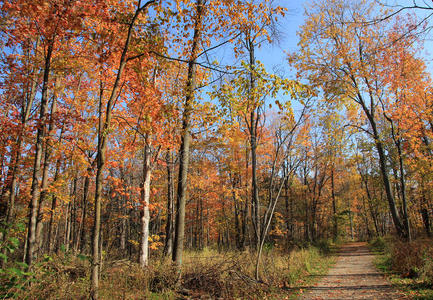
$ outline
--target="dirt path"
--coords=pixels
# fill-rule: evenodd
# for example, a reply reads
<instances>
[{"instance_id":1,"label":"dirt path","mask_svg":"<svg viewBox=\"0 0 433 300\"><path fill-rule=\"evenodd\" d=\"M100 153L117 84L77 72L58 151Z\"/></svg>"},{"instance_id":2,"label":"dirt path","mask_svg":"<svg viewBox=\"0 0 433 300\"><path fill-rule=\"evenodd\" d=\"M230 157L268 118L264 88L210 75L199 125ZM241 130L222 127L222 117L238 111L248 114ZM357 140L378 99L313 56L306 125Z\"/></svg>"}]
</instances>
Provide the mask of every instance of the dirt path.
<instances>
[{"instance_id":1,"label":"dirt path","mask_svg":"<svg viewBox=\"0 0 433 300\"><path fill-rule=\"evenodd\" d=\"M342 247L336 265L329 271L328 275L324 276L315 286L309 288L299 299L307 300L332 299L375 299L379 300L386 299L410 299L397 292L378 270L374 267L373 262L374 255L369 250L366 243L351 243Z\"/></svg>"}]
</instances>

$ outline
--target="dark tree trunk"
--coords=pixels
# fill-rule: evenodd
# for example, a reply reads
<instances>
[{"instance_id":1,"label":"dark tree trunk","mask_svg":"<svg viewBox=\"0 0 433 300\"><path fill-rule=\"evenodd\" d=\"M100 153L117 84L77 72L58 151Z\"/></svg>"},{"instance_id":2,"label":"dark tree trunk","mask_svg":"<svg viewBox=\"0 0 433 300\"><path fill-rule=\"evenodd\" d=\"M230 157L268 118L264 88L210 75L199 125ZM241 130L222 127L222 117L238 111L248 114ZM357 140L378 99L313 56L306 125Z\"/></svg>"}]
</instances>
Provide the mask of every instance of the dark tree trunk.
<instances>
[{"instance_id":1,"label":"dark tree trunk","mask_svg":"<svg viewBox=\"0 0 433 300\"><path fill-rule=\"evenodd\" d=\"M38 242L36 251L42 251L42 232L44 224L43 223L43 214L44 206L48 197L48 191L47 193L48 184L48 180L49 162L51 155L51 146L48 141L45 141L44 146L44 160L42 176L41 192L40 197L37 213L36 235L36 239ZM57 109L57 95L54 90L53 102L52 103L49 124L48 131L46 135L46 139L49 139L53 132L54 128L54 115ZM58 140L61 141L62 135L62 131Z\"/></svg>"},{"instance_id":2,"label":"dark tree trunk","mask_svg":"<svg viewBox=\"0 0 433 300\"><path fill-rule=\"evenodd\" d=\"M51 59L53 51L54 40L48 40L48 46L45 61L41 98L39 120L39 125L37 131L36 144L36 148L33 171L31 190L31 199L29 205L29 220L28 224L27 247L25 258L26 264L30 267L36 257L36 250L38 242L36 239L36 227L40 193L39 179L40 179L43 144L46 130L46 117L48 109L48 93L49 77L51 70Z\"/></svg>"},{"instance_id":3,"label":"dark tree trunk","mask_svg":"<svg viewBox=\"0 0 433 300\"><path fill-rule=\"evenodd\" d=\"M338 236L338 223L337 206L335 192L334 173L334 167L333 165L331 172L331 194L332 198L333 216L333 236L334 242L337 240Z\"/></svg>"},{"instance_id":4,"label":"dark tree trunk","mask_svg":"<svg viewBox=\"0 0 433 300\"><path fill-rule=\"evenodd\" d=\"M194 32L191 50L191 56L188 65L188 69L186 91L186 96L184 105L181 144L179 152L179 172L176 211L176 223L172 259L179 267L182 263L182 258L184 243L185 221L185 211L187 187L187 177L188 173L191 136L191 116L193 108L192 105L196 84L196 59L199 51L203 18L204 10L204 5L203 0L196 0L196 8Z\"/></svg>"},{"instance_id":5,"label":"dark tree trunk","mask_svg":"<svg viewBox=\"0 0 433 300\"><path fill-rule=\"evenodd\" d=\"M173 169L174 165L173 156L170 149L169 151L168 149L166 158L167 162L167 211L166 228L166 232L164 251L164 255L171 255L173 246L173 230L174 226L173 222L174 210L174 190Z\"/></svg>"}]
</instances>

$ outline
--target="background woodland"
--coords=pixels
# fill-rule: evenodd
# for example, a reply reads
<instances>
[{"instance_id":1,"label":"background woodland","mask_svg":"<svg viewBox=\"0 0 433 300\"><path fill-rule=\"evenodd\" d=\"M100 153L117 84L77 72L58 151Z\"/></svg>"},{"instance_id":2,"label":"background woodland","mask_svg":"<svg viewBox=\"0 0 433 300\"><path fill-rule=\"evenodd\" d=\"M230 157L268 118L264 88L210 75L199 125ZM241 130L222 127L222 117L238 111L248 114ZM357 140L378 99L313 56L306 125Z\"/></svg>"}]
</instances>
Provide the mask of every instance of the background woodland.
<instances>
[{"instance_id":1,"label":"background woodland","mask_svg":"<svg viewBox=\"0 0 433 300\"><path fill-rule=\"evenodd\" d=\"M74 283L81 282L92 299L108 297L100 294L119 260L127 263L132 274L173 273L172 281L150 282L146 288L157 291L188 277L186 262L197 266L192 254L212 250L216 253L250 253L251 260L242 262L254 267L238 273L243 282L270 280L271 249L289 258L294 249L344 240L367 240L393 234L404 246L421 239L431 242L433 209L433 88L426 57L422 55L424 40L431 36L428 18L418 15L419 10L433 13L432 7L416 5L394 9L371 1L312 1L306 4L304 25L298 29L298 50L281 58L281 63L295 71L291 77L268 69L260 60L259 49L275 42L284 29L278 25L289 9L267 0L104 0L2 0L0 18L0 198L2 285L5 298L19 295L32 285L30 278L43 269L58 274L66 271ZM51 266L58 256L81 263L84 273L72 274L65 263L62 270ZM233 287L218 287L233 294Z\"/></svg>"}]
</instances>

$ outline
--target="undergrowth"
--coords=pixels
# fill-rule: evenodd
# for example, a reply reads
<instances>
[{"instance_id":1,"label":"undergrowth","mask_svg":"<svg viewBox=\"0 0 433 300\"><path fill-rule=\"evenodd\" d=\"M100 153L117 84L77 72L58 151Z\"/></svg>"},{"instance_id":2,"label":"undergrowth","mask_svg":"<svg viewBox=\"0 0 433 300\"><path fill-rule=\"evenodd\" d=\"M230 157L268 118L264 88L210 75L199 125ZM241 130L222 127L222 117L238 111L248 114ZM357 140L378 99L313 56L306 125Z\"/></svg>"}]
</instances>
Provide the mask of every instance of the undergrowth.
<instances>
[{"instance_id":1,"label":"undergrowth","mask_svg":"<svg viewBox=\"0 0 433 300\"><path fill-rule=\"evenodd\" d=\"M388 275L391 282L399 289L414 299L433 299L433 241L426 239L422 239L410 242L410 243L390 238L378 238L371 241L370 245L372 249L376 254L376 258L375 263L378 268Z\"/></svg>"},{"instance_id":2,"label":"undergrowth","mask_svg":"<svg viewBox=\"0 0 433 300\"><path fill-rule=\"evenodd\" d=\"M333 258L324 254L324 252L315 247L297 248L288 253L275 249L269 249L263 253L260 281L256 281L253 276L254 272L255 255L247 251L243 252L235 251L220 252L216 250L207 248L201 251L186 251L181 274L168 258L154 259L151 264L146 270L142 270L138 265L127 260L105 261L102 267L100 287L100 299L187 299L204 297L215 299L221 298L228 299L282 299L290 297L301 287L309 284L314 276L325 274L333 262ZM1 291L0 299L10 298L23 299L88 299L90 264L86 256L63 253L42 259L31 272ZM2 278L2 285L7 278Z\"/></svg>"}]
</instances>

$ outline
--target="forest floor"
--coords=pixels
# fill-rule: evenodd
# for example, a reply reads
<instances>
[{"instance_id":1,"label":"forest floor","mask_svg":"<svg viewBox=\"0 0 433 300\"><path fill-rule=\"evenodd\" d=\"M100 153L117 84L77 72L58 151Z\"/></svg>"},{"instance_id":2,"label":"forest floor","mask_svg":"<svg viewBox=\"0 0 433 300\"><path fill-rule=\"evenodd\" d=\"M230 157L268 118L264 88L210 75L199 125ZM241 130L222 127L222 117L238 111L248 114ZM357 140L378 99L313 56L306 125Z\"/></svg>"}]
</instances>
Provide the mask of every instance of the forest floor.
<instances>
[{"instance_id":1,"label":"forest floor","mask_svg":"<svg viewBox=\"0 0 433 300\"><path fill-rule=\"evenodd\" d=\"M339 253L337 261L334 267L330 269L329 273L319 280L317 284L306 289L299 299L306 300L333 299L375 299L379 300L386 299L411 299L396 290L380 271L377 270L373 264L374 256L370 251L366 243L351 243L343 245Z\"/></svg>"}]
</instances>

